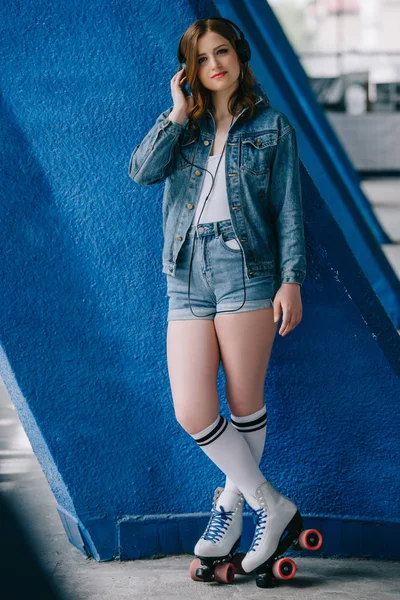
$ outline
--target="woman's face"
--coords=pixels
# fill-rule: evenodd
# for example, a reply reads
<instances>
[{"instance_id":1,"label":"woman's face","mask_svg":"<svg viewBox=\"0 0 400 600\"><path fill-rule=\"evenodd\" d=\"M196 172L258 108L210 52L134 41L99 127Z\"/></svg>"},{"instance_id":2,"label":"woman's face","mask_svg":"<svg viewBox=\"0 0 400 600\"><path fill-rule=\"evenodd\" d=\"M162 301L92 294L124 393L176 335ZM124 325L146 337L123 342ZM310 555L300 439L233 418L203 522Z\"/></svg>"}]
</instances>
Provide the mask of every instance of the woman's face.
<instances>
[{"instance_id":1,"label":"woman's face","mask_svg":"<svg viewBox=\"0 0 400 600\"><path fill-rule=\"evenodd\" d=\"M197 53L198 71L197 76L204 87L212 91L216 92L229 89L229 88L236 89L238 80L240 73L240 64L236 52L228 40L216 32L207 31L198 41ZM213 78L213 75L222 71L227 73L221 78Z\"/></svg>"}]
</instances>

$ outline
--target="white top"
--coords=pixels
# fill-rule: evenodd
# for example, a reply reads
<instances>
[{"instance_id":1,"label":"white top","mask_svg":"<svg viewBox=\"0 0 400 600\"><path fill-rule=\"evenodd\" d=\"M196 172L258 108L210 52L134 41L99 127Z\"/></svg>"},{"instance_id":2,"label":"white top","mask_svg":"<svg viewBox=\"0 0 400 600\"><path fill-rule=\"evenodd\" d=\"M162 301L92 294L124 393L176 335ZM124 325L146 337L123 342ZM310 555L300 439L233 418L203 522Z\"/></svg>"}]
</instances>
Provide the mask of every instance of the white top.
<instances>
[{"instance_id":1,"label":"white top","mask_svg":"<svg viewBox=\"0 0 400 600\"><path fill-rule=\"evenodd\" d=\"M217 155L209 156L204 177L199 200L194 218L193 224L211 222L231 219L226 187L225 161L226 155L226 149L225 149L215 177L215 172L222 153ZM232 239L224 242L230 247L239 249L240 247L236 240ZM207 171L211 172L214 178L214 184L211 193L208 198L199 222L198 220L208 194L211 188L213 181L210 174Z\"/></svg>"},{"instance_id":2,"label":"white top","mask_svg":"<svg viewBox=\"0 0 400 600\"><path fill-rule=\"evenodd\" d=\"M226 186L225 163L226 154L224 152L218 168L217 175L215 173L221 154L209 156L206 167L208 171L204 171L204 177L199 199L193 223L197 223L206 198L210 190L213 181L209 171L211 172L214 178L214 184L210 195L208 198L200 220L201 223L219 221L232 218L230 216Z\"/></svg>"}]
</instances>

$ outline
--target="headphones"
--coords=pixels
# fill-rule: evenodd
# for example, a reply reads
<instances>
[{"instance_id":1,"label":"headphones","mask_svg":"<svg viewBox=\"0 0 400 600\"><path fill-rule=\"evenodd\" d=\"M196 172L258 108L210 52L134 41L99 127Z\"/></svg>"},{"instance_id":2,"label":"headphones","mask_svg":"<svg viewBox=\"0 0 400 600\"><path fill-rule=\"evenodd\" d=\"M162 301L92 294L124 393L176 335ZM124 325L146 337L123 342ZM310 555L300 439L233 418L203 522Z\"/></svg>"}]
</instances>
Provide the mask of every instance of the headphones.
<instances>
[{"instance_id":1,"label":"headphones","mask_svg":"<svg viewBox=\"0 0 400 600\"><path fill-rule=\"evenodd\" d=\"M216 19L228 22L239 31L240 39L234 40L235 48L241 62L246 63L251 59L251 52L249 44L245 38L243 33L237 25L228 19L221 17L211 17L212 19ZM214 177L208 170L193 164L193 162L190 162L183 156L181 148L181 141L179 140L178 145L180 154L185 161L189 164L203 170L207 171L210 175L212 179L212 184L209 192L206 197L196 225L198 224L206 204L214 185ZM193 315L200 317L213 315L216 313L209 313L206 315L195 315L190 303L190 278L192 267L194 242L192 246L189 271L188 294L189 307ZM246 300L246 290L243 264L244 260L242 247L239 245L241 251L242 265L242 270L244 290L244 300L240 307L232 311L220 311L218 314L226 312L234 312L241 309ZM181 67L186 70L186 65L185 58L180 49L183 34L180 39L178 46L178 50L177 54ZM223 149L215 171L215 176L217 172L226 146L226 140ZM197 228L193 240L195 243L197 232ZM230 128L234 121L234 116L233 114Z\"/></svg>"}]
</instances>

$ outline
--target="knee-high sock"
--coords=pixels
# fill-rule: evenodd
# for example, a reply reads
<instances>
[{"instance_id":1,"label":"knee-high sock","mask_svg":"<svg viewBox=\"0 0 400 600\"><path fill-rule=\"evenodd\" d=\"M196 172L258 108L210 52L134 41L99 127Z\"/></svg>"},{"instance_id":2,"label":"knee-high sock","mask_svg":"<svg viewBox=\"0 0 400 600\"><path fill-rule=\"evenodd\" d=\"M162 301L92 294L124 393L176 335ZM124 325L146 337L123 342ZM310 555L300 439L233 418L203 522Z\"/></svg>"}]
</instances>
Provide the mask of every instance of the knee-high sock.
<instances>
[{"instance_id":1,"label":"knee-high sock","mask_svg":"<svg viewBox=\"0 0 400 600\"><path fill-rule=\"evenodd\" d=\"M262 458L266 437L267 418L266 409L266 404L262 408L249 415L243 416L236 416L231 413L231 424L239 431L246 441L258 466ZM225 492L240 494L240 490L230 478L226 476L226 481L224 491L220 497L222 503L225 498Z\"/></svg>"},{"instance_id":2,"label":"knee-high sock","mask_svg":"<svg viewBox=\"0 0 400 600\"><path fill-rule=\"evenodd\" d=\"M205 453L221 470L226 476L230 478L243 494L249 505L256 511L259 507L255 494L256 488L267 480L260 470L245 439L237 429L220 414L215 421L203 430L191 436Z\"/></svg>"}]
</instances>

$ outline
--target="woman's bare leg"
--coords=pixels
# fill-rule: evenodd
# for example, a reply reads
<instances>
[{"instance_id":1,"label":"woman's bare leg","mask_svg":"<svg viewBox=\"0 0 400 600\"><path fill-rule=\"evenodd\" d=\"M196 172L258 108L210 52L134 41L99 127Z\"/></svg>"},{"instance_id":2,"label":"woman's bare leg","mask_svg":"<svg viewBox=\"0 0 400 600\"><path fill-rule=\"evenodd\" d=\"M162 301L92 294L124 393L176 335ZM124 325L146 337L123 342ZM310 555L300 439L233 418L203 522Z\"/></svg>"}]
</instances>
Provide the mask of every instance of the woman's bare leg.
<instances>
[{"instance_id":1,"label":"woman's bare leg","mask_svg":"<svg viewBox=\"0 0 400 600\"><path fill-rule=\"evenodd\" d=\"M261 461L266 437L266 410L264 396L264 384L272 348L278 324L273 322L273 308L234 314L216 315L215 323L226 380L226 393L230 410L233 416L241 418L247 425L240 427L240 432L245 439L257 464ZM221 501L225 501L229 492L239 493L239 487L227 476L225 484L225 491ZM250 426L252 422L256 424L254 429Z\"/></svg>"},{"instance_id":2,"label":"woman's bare leg","mask_svg":"<svg viewBox=\"0 0 400 600\"><path fill-rule=\"evenodd\" d=\"M201 431L211 424L218 417L220 406L217 388L217 379L220 362L220 353L213 320L201 320L190 319L186 320L172 320L168 322L167 337L167 356L169 376L176 418L180 425L191 435Z\"/></svg>"},{"instance_id":3,"label":"woman's bare leg","mask_svg":"<svg viewBox=\"0 0 400 600\"><path fill-rule=\"evenodd\" d=\"M234 314L220 314L215 316L214 323L226 380L226 393L231 413L237 416L244 416L255 412L264 406L264 387L266 374L278 324L273 322L273 307L258 310Z\"/></svg>"}]
</instances>

